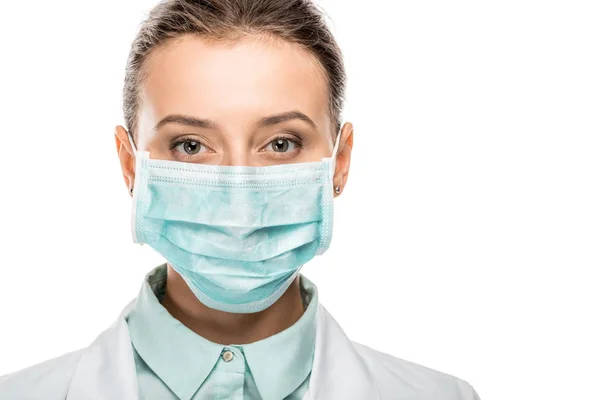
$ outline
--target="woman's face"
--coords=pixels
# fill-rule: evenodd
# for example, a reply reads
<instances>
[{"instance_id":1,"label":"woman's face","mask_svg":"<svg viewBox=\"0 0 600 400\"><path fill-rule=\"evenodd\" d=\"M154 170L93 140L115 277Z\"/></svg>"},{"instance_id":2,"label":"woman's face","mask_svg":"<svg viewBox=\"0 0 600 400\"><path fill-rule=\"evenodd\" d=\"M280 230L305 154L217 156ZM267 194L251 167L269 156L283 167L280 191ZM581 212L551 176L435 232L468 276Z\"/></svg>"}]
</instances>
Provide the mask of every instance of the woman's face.
<instances>
[{"instance_id":1,"label":"woman's face","mask_svg":"<svg viewBox=\"0 0 600 400\"><path fill-rule=\"evenodd\" d=\"M329 112L326 80L317 60L299 46L278 40L260 40L250 37L233 42L212 43L193 36L184 36L164 46L153 50L146 62L145 77L141 87L136 144L138 149L148 151L151 158L203 164L257 166L316 161L332 155L335 134ZM347 176L352 145L352 124L346 123L342 129L334 184L343 187ZM126 130L120 125L117 129L117 145L127 186L133 188L134 170L133 154L128 143Z\"/></svg>"}]
</instances>

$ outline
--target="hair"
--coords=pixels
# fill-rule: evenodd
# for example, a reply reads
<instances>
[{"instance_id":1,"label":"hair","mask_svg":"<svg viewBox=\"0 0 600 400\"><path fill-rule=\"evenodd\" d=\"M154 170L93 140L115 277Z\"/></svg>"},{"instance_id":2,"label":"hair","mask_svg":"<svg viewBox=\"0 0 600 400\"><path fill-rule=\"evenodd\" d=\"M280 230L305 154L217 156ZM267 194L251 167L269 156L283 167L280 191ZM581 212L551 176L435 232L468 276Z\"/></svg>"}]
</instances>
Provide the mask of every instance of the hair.
<instances>
[{"instance_id":1,"label":"hair","mask_svg":"<svg viewBox=\"0 0 600 400\"><path fill-rule=\"evenodd\" d=\"M340 128L346 82L346 75L341 51L325 20L325 14L310 0L167 0L160 3L152 9L147 19L143 21L132 44L127 64L123 92L123 109L126 126L133 139L137 126L137 116L140 99L140 86L144 78L144 64L152 50L168 43L173 39L190 34L212 41L232 41L248 35L278 39L297 44L316 58L324 73L327 85L329 111L335 136Z\"/></svg>"}]
</instances>

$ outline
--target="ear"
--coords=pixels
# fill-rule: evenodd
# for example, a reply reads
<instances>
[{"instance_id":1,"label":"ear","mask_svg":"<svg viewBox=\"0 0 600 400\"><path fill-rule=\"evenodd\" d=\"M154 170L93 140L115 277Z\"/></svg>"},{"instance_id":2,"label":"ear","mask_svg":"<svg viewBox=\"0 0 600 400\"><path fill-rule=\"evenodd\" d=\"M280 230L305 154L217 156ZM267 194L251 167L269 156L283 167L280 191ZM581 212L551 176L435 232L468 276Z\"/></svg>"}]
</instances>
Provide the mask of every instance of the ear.
<instances>
[{"instance_id":1,"label":"ear","mask_svg":"<svg viewBox=\"0 0 600 400\"><path fill-rule=\"evenodd\" d=\"M343 126L340 133L341 136L338 151L336 157L336 169L333 180L334 186L338 186L340 188L340 192L335 194L335 198L343 191L346 184L349 172L352 148L353 148L353 124L347 121Z\"/></svg>"},{"instance_id":2,"label":"ear","mask_svg":"<svg viewBox=\"0 0 600 400\"><path fill-rule=\"evenodd\" d=\"M125 183L130 194L133 188L135 179L135 156L128 137L129 134L125 128L119 125L115 129L115 139L117 151Z\"/></svg>"}]
</instances>

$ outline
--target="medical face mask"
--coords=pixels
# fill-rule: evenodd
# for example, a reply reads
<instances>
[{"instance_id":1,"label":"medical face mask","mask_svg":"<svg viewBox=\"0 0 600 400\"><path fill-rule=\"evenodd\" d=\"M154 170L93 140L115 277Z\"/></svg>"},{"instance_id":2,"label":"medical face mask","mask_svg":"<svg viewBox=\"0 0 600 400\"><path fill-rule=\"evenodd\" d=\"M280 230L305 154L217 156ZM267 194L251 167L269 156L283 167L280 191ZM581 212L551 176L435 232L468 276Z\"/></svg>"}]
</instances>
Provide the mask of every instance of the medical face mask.
<instances>
[{"instance_id":1,"label":"medical face mask","mask_svg":"<svg viewBox=\"0 0 600 400\"><path fill-rule=\"evenodd\" d=\"M202 303L211 308L232 313L249 313L262 311L278 300L294 280L303 265L314 257L326 251L331 241L333 220L333 179L339 135L332 156L321 161L260 167L208 165L153 159L147 151L136 151L136 172L133 196L132 229L134 242L148 245L160 253L183 278L191 290Z\"/></svg>"}]
</instances>

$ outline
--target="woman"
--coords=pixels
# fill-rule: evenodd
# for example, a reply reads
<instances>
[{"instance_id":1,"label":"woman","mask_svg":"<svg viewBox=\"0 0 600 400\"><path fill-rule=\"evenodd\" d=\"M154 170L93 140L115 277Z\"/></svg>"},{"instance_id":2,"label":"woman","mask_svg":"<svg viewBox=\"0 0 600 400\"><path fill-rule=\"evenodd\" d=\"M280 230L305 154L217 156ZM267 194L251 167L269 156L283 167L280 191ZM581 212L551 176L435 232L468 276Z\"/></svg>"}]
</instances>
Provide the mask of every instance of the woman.
<instances>
[{"instance_id":1,"label":"woman","mask_svg":"<svg viewBox=\"0 0 600 400\"><path fill-rule=\"evenodd\" d=\"M350 341L319 302L316 286L298 272L304 263L327 250L332 234L333 198L342 194L348 176L353 140L353 124L340 122L345 76L341 53L314 4L303 0L169 0L158 5L143 24L133 44L127 66L124 93L125 127L117 126L115 138L126 187L133 198L132 227L134 242L148 244L168 261L149 272L137 298L126 307L116 321L88 347L2 378L0 382L1 399L325 399L329 400L366 399L479 399L471 385L459 379L376 351Z\"/></svg>"}]
</instances>

